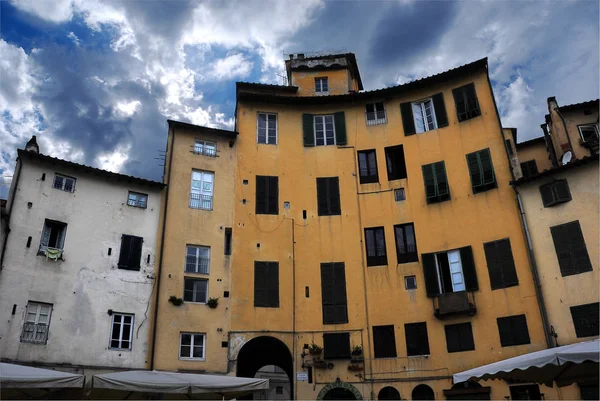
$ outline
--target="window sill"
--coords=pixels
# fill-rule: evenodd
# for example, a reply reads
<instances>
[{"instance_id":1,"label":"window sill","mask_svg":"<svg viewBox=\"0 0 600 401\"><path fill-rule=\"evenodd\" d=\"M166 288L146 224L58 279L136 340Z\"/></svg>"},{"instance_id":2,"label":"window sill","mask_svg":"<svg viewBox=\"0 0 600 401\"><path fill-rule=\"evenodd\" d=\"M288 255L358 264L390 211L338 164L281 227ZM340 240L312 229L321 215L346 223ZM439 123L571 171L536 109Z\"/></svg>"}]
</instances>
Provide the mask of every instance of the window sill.
<instances>
[{"instance_id":1,"label":"window sill","mask_svg":"<svg viewBox=\"0 0 600 401\"><path fill-rule=\"evenodd\" d=\"M459 123L460 123L472 120L476 118L481 117L481 113L475 116L460 120L459 118Z\"/></svg>"},{"instance_id":2,"label":"window sill","mask_svg":"<svg viewBox=\"0 0 600 401\"><path fill-rule=\"evenodd\" d=\"M65 260L61 255L61 257L56 259L48 258L45 253L46 252L40 251L38 249L37 256L41 256L48 259L48 260L55 261L65 261Z\"/></svg>"},{"instance_id":3,"label":"window sill","mask_svg":"<svg viewBox=\"0 0 600 401\"><path fill-rule=\"evenodd\" d=\"M447 199L427 199L427 204L430 205L438 204L446 202L451 200L449 196Z\"/></svg>"},{"instance_id":4,"label":"window sill","mask_svg":"<svg viewBox=\"0 0 600 401\"><path fill-rule=\"evenodd\" d=\"M114 348L109 347L108 349L112 351L126 352L130 352L132 351L129 347L128 349Z\"/></svg>"},{"instance_id":5,"label":"window sill","mask_svg":"<svg viewBox=\"0 0 600 401\"><path fill-rule=\"evenodd\" d=\"M197 302L184 300L184 304L185 303L200 305L206 305L206 302Z\"/></svg>"},{"instance_id":6,"label":"window sill","mask_svg":"<svg viewBox=\"0 0 600 401\"><path fill-rule=\"evenodd\" d=\"M374 268L379 267L388 267L388 264L384 264L370 265L367 264L367 267L376 267Z\"/></svg>"},{"instance_id":7,"label":"window sill","mask_svg":"<svg viewBox=\"0 0 600 401\"><path fill-rule=\"evenodd\" d=\"M209 274L209 272L204 273L202 272L186 271L183 273L187 275L189 274L205 276L208 276Z\"/></svg>"},{"instance_id":8,"label":"window sill","mask_svg":"<svg viewBox=\"0 0 600 401\"><path fill-rule=\"evenodd\" d=\"M476 187L472 187L472 191L474 195L490 191L490 190L497 189L498 187L495 181L493 184L490 184Z\"/></svg>"},{"instance_id":9,"label":"window sill","mask_svg":"<svg viewBox=\"0 0 600 401\"><path fill-rule=\"evenodd\" d=\"M147 209L147 206L140 206L127 204L127 206L140 209Z\"/></svg>"},{"instance_id":10,"label":"window sill","mask_svg":"<svg viewBox=\"0 0 600 401\"><path fill-rule=\"evenodd\" d=\"M380 183L378 179L370 180L368 179L364 181L360 180L360 178L359 177L359 181L361 185L370 184L380 184Z\"/></svg>"},{"instance_id":11,"label":"window sill","mask_svg":"<svg viewBox=\"0 0 600 401\"><path fill-rule=\"evenodd\" d=\"M133 268L126 266L117 265L118 269L124 270L135 271L140 271L141 269L140 267L136 268Z\"/></svg>"},{"instance_id":12,"label":"window sill","mask_svg":"<svg viewBox=\"0 0 600 401\"><path fill-rule=\"evenodd\" d=\"M424 354L420 355L407 355L407 358L429 358L430 356L430 354Z\"/></svg>"},{"instance_id":13,"label":"window sill","mask_svg":"<svg viewBox=\"0 0 600 401\"><path fill-rule=\"evenodd\" d=\"M206 358L191 358L179 357L178 360L185 361L191 361L198 362L198 361L202 362L206 361Z\"/></svg>"}]
</instances>

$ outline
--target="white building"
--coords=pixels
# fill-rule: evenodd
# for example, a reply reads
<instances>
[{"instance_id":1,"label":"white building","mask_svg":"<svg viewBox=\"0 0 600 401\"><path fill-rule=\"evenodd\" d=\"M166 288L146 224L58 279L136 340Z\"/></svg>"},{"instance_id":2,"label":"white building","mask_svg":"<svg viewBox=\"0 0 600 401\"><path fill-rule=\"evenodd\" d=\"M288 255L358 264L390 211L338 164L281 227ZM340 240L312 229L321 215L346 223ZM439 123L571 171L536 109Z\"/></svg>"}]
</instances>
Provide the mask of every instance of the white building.
<instances>
[{"instance_id":1,"label":"white building","mask_svg":"<svg viewBox=\"0 0 600 401\"><path fill-rule=\"evenodd\" d=\"M155 281L155 250L160 211L161 183L110 172L40 154L34 136L23 150L18 150L18 158L7 202L7 222L9 230L4 248L4 241L0 242L0 316L0 353L3 362L28 364L40 367L58 367L62 370L72 370L87 375L106 370L147 368L151 303Z\"/></svg>"}]
</instances>

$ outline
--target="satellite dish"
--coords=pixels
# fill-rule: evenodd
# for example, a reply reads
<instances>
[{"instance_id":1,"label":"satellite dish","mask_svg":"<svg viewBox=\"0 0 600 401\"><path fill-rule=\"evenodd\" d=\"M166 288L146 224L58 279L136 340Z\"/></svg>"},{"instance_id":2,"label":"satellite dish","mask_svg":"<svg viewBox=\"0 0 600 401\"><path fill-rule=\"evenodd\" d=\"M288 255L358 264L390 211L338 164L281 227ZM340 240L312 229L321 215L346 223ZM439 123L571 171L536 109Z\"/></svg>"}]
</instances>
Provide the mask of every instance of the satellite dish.
<instances>
[{"instance_id":1,"label":"satellite dish","mask_svg":"<svg viewBox=\"0 0 600 401\"><path fill-rule=\"evenodd\" d=\"M568 151L563 155L562 160L562 164L565 165L569 163L572 159L572 152L570 151Z\"/></svg>"}]
</instances>

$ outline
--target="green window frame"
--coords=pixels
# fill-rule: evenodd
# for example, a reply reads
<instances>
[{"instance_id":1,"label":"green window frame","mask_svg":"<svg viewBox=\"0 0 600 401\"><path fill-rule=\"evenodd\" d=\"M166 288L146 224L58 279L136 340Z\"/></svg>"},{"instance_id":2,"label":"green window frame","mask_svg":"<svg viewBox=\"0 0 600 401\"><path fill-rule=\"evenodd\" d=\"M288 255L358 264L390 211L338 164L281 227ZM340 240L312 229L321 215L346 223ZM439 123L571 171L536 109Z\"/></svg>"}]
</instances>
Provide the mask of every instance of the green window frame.
<instances>
[{"instance_id":1,"label":"green window frame","mask_svg":"<svg viewBox=\"0 0 600 401\"><path fill-rule=\"evenodd\" d=\"M467 163L471 180L473 193L475 194L487 191L492 189L497 188L497 184L489 147L466 155Z\"/></svg>"}]
</instances>

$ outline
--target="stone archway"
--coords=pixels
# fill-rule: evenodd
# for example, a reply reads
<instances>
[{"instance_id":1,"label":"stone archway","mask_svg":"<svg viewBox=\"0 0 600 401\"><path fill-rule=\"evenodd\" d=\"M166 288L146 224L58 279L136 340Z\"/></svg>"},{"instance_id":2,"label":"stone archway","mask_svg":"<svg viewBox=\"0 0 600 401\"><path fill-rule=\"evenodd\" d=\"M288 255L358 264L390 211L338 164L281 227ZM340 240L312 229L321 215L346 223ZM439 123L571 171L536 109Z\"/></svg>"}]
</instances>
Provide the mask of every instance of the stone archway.
<instances>
[{"instance_id":1,"label":"stone archway","mask_svg":"<svg viewBox=\"0 0 600 401\"><path fill-rule=\"evenodd\" d=\"M360 392L352 385L348 383L344 382L340 380L336 380L335 382L330 383L323 387L317 396L317 400L338 399L352 399L348 397L351 395L355 400L362 400L363 398ZM340 398L335 397L339 394Z\"/></svg>"}]
</instances>

